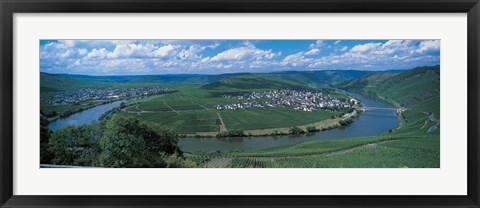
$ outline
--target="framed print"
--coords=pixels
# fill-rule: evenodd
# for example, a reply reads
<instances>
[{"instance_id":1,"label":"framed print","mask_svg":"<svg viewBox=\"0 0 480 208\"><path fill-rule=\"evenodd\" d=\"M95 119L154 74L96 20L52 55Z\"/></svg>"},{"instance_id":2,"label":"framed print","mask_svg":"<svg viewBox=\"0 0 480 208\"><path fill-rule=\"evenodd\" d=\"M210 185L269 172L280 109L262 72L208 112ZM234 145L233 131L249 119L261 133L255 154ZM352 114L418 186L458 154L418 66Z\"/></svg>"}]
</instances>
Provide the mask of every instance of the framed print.
<instances>
[{"instance_id":1,"label":"framed print","mask_svg":"<svg viewBox=\"0 0 480 208\"><path fill-rule=\"evenodd\" d=\"M67 2L61 1L2 1L1 150L1 207L102 207L106 206L191 207L331 207L386 206L415 207L427 206L478 207L478 49L478 1L418 1L408 2L386 1L303 1L299 2L271 0L250 2L232 1L176 1L112 1Z\"/></svg>"}]
</instances>

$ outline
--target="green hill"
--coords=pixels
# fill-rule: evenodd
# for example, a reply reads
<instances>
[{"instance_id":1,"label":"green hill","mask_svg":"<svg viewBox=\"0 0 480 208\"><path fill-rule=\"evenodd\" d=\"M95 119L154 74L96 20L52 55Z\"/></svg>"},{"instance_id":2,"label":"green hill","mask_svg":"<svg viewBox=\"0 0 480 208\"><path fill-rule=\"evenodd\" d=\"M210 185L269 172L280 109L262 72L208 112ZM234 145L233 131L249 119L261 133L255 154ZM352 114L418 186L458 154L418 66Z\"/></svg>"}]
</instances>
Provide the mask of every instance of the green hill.
<instances>
[{"instance_id":1,"label":"green hill","mask_svg":"<svg viewBox=\"0 0 480 208\"><path fill-rule=\"evenodd\" d=\"M206 84L201 88L208 89L222 89L226 88L247 89L277 89L281 88L304 89L311 89L353 80L364 75L372 73L367 71L347 70L327 70L323 71L290 71L261 74L237 74L234 76L226 76L222 79Z\"/></svg>"},{"instance_id":2,"label":"green hill","mask_svg":"<svg viewBox=\"0 0 480 208\"><path fill-rule=\"evenodd\" d=\"M65 90L74 89L85 87L101 87L108 86L104 83L94 82L74 79L60 76L58 75L45 73L41 72L40 75L40 82L41 92L53 92Z\"/></svg>"},{"instance_id":3,"label":"green hill","mask_svg":"<svg viewBox=\"0 0 480 208\"><path fill-rule=\"evenodd\" d=\"M358 78L364 75L371 73L371 72L366 71L348 70L327 70L323 71L309 71L301 72L302 75L311 80L319 84L326 84L328 85L340 83L353 80Z\"/></svg>"},{"instance_id":4,"label":"green hill","mask_svg":"<svg viewBox=\"0 0 480 208\"><path fill-rule=\"evenodd\" d=\"M346 90L350 90L354 91L360 89L367 90L371 88L375 88L381 83L390 78L399 74L401 74L397 72L373 72L366 75L362 76L357 79L352 80L345 82L337 84L336 86Z\"/></svg>"},{"instance_id":5,"label":"green hill","mask_svg":"<svg viewBox=\"0 0 480 208\"><path fill-rule=\"evenodd\" d=\"M206 84L221 80L229 77L251 75L256 74L254 73L233 73L229 74L208 75L200 74L177 74L155 75L137 75L93 76L87 75L65 74L56 74L61 77L87 81L104 82L127 83L187 83ZM316 83L328 85L352 80L368 73L367 71L347 70L326 70L322 71L286 71L270 73L256 73L257 74L264 74L266 75L270 74L283 75L300 75Z\"/></svg>"},{"instance_id":6,"label":"green hill","mask_svg":"<svg viewBox=\"0 0 480 208\"><path fill-rule=\"evenodd\" d=\"M203 84L212 82L228 77L241 75L241 73L236 73L234 74L206 75L196 74L178 74L156 75L126 75L104 76L76 75L77 74L58 74L58 76L79 80L88 81L103 82L126 83L192 83Z\"/></svg>"},{"instance_id":7,"label":"green hill","mask_svg":"<svg viewBox=\"0 0 480 208\"><path fill-rule=\"evenodd\" d=\"M213 90L236 89L280 89L284 88L297 89L312 89L320 87L318 84L302 75L303 74L251 74L249 75L238 76L228 77L202 86L203 89Z\"/></svg>"},{"instance_id":8,"label":"green hill","mask_svg":"<svg viewBox=\"0 0 480 208\"><path fill-rule=\"evenodd\" d=\"M359 92L391 101L400 105L409 106L413 105L417 103L431 99L439 99L440 91L440 66L427 66L419 67L399 73L393 72L381 72L371 73L349 82L338 85L338 87L346 90Z\"/></svg>"}]
</instances>

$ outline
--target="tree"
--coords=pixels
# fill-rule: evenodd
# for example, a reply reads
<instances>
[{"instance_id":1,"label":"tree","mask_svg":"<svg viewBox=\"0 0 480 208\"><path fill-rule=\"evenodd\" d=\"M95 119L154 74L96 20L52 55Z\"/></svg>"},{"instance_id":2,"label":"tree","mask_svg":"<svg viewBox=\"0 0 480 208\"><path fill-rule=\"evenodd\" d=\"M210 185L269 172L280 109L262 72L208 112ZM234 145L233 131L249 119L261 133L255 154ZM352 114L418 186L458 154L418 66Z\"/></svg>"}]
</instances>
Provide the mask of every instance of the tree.
<instances>
[{"instance_id":1,"label":"tree","mask_svg":"<svg viewBox=\"0 0 480 208\"><path fill-rule=\"evenodd\" d=\"M175 154L182 155L178 145L178 141L176 133L170 130L153 123L143 123L132 117L113 119L107 124L107 128L100 141L100 147L102 152L100 156L100 165L106 167L167 167L166 157Z\"/></svg>"},{"instance_id":2,"label":"tree","mask_svg":"<svg viewBox=\"0 0 480 208\"><path fill-rule=\"evenodd\" d=\"M41 128L41 144L47 144L40 147L47 147L47 151L41 150L51 154L50 163L64 165L93 166L110 167L192 167L196 165L194 162L185 159L181 151L178 146L177 134L171 130L163 128L157 124L140 122L139 120L132 117L115 119L107 122L94 122L91 124L78 127L74 126L69 126L59 129L52 133L48 128ZM41 157L46 159L46 155Z\"/></svg>"},{"instance_id":3,"label":"tree","mask_svg":"<svg viewBox=\"0 0 480 208\"><path fill-rule=\"evenodd\" d=\"M56 130L52 135L49 144L48 150L52 153L54 157L52 160L52 164L69 165L73 165L75 158L77 157L76 152L75 144L80 138L79 128L74 126L69 126Z\"/></svg>"},{"instance_id":4,"label":"tree","mask_svg":"<svg viewBox=\"0 0 480 208\"><path fill-rule=\"evenodd\" d=\"M90 125L84 125L79 127L73 126L68 126L57 130L51 134L51 138L48 143L48 151L52 154L53 158L51 161L53 164L68 165L95 166L95 164L99 154L98 142L103 133L104 129L100 123L95 122Z\"/></svg>"},{"instance_id":5,"label":"tree","mask_svg":"<svg viewBox=\"0 0 480 208\"><path fill-rule=\"evenodd\" d=\"M49 150L48 149L49 145L49 141L52 131L46 126L41 124L40 127L40 163L43 164L49 164L53 158L53 156Z\"/></svg>"}]
</instances>

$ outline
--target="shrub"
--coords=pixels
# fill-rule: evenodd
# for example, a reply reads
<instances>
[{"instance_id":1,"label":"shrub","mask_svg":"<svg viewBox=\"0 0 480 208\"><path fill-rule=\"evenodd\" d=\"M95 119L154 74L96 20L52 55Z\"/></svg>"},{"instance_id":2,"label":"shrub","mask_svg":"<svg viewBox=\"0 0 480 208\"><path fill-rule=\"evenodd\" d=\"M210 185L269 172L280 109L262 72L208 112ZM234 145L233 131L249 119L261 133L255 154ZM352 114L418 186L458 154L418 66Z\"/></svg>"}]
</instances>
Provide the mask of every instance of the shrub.
<instances>
[{"instance_id":1,"label":"shrub","mask_svg":"<svg viewBox=\"0 0 480 208\"><path fill-rule=\"evenodd\" d=\"M225 132L221 132L218 134L217 135L218 138L231 137L243 137L247 135L242 131L240 130L229 130Z\"/></svg>"},{"instance_id":2,"label":"shrub","mask_svg":"<svg viewBox=\"0 0 480 208\"><path fill-rule=\"evenodd\" d=\"M305 133L305 131L298 127L292 127L289 129L289 133L292 134L296 135Z\"/></svg>"},{"instance_id":3,"label":"shrub","mask_svg":"<svg viewBox=\"0 0 480 208\"><path fill-rule=\"evenodd\" d=\"M319 130L314 126L310 126L305 129L309 132L315 132Z\"/></svg>"}]
</instances>

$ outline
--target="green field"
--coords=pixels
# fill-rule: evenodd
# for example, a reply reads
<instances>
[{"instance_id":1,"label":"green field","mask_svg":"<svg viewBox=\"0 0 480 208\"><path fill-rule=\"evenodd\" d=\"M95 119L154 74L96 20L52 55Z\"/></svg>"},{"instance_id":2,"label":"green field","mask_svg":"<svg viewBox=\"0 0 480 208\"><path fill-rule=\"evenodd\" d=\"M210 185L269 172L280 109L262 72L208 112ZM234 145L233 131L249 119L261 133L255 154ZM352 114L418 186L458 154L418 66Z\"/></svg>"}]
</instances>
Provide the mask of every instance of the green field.
<instances>
[{"instance_id":1,"label":"green field","mask_svg":"<svg viewBox=\"0 0 480 208\"><path fill-rule=\"evenodd\" d=\"M244 130L261 129L283 127L287 127L303 125L327 119L334 115L338 115L339 112L320 111L312 112L295 111L294 109L283 107L279 107L277 108L265 108L259 109L259 108L235 111L225 111L221 112L222 117L226 125L227 129L242 129Z\"/></svg>"}]
</instances>

